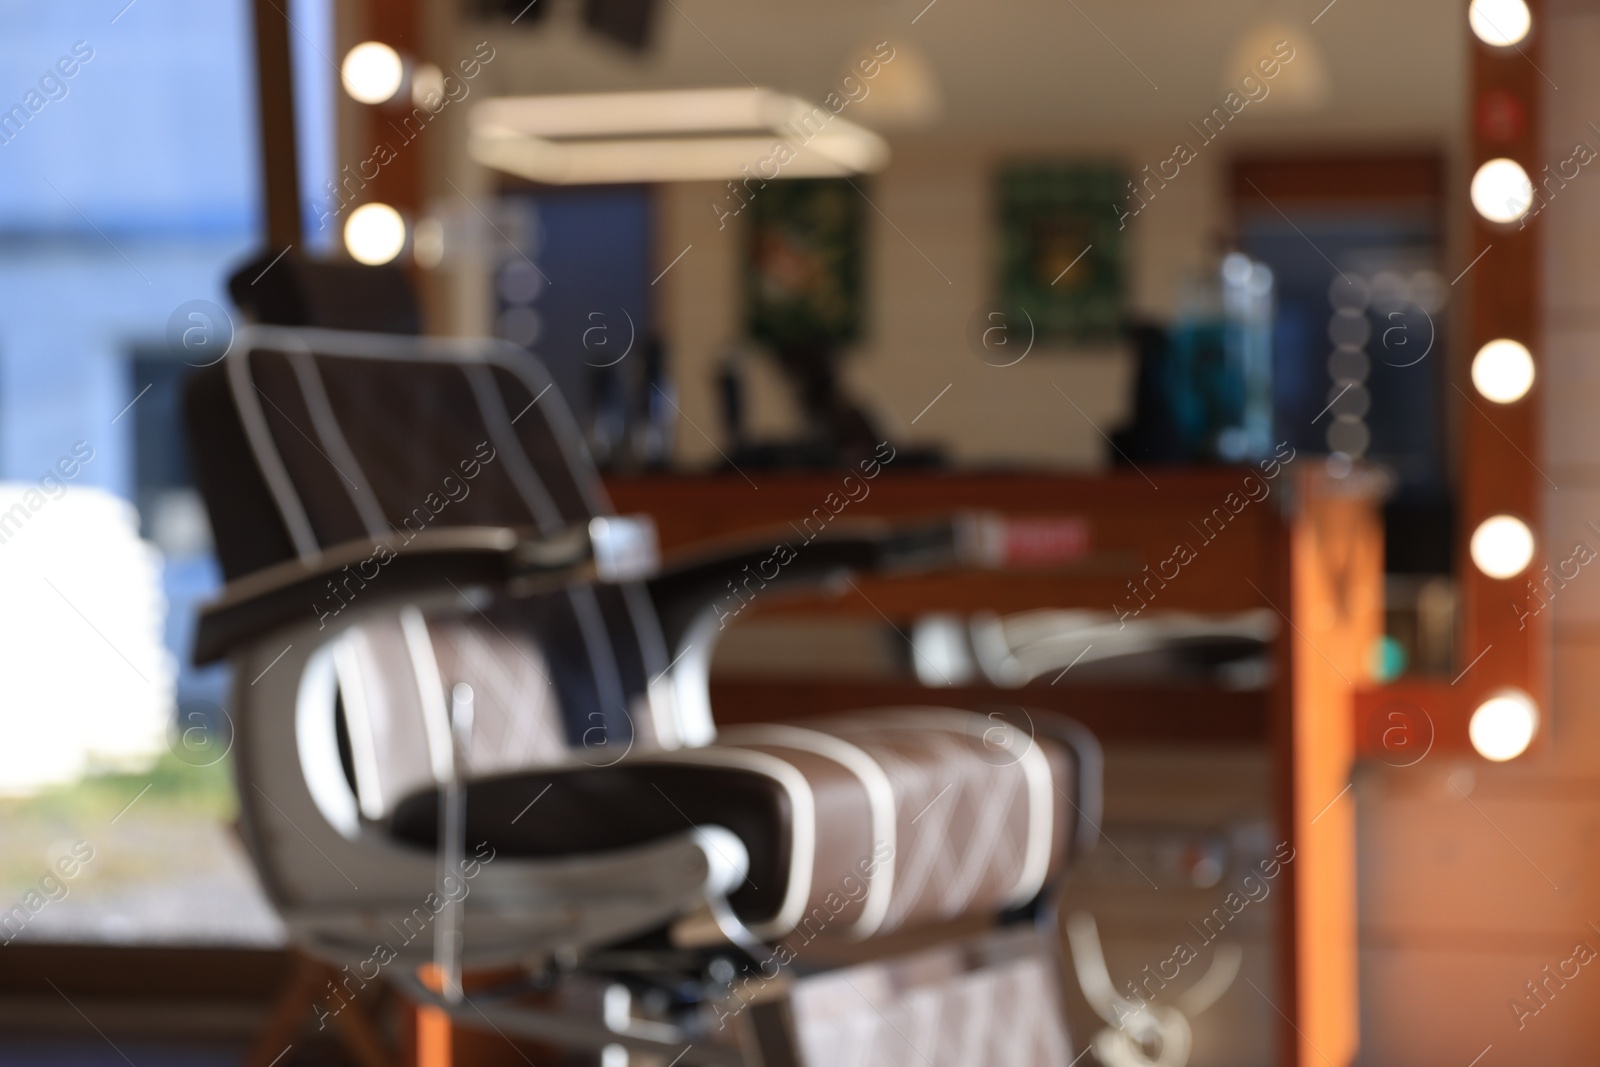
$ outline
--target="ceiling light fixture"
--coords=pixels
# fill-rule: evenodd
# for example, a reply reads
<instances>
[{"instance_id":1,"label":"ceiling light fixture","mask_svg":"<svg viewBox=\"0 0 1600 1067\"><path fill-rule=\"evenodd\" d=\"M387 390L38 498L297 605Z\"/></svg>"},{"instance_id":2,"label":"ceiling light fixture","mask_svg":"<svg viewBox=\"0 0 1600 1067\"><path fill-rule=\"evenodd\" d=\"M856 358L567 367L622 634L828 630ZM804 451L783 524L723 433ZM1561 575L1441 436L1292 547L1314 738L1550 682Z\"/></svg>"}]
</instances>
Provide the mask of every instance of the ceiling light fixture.
<instances>
[{"instance_id":1,"label":"ceiling light fixture","mask_svg":"<svg viewBox=\"0 0 1600 1067\"><path fill-rule=\"evenodd\" d=\"M576 184L838 176L879 171L889 160L888 144L878 135L804 100L764 88L678 90L495 98L478 103L470 113L469 153L477 163L530 180L550 184Z\"/></svg>"},{"instance_id":2,"label":"ceiling light fixture","mask_svg":"<svg viewBox=\"0 0 1600 1067\"><path fill-rule=\"evenodd\" d=\"M852 118L876 130L899 130L920 129L935 125L943 112L943 96L934 66L920 50L902 40L894 43L891 60L879 63L877 52L863 48L835 83L847 93L854 94L848 107ZM876 74L869 76L864 72L876 70Z\"/></svg>"}]
</instances>

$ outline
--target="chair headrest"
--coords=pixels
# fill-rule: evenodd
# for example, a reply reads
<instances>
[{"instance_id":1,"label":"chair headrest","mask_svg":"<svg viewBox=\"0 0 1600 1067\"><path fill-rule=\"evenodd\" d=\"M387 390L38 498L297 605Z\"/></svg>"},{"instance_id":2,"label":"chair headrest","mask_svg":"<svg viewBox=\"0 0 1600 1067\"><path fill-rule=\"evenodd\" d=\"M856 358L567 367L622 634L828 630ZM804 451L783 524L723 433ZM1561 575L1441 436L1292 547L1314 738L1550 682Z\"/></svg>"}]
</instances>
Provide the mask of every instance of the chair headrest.
<instances>
[{"instance_id":1,"label":"chair headrest","mask_svg":"<svg viewBox=\"0 0 1600 1067\"><path fill-rule=\"evenodd\" d=\"M310 259L293 250L284 253L268 248L245 263L228 280L230 296L246 317L260 324L313 327L382 333L415 335L421 331L417 298L405 269L397 265L374 266Z\"/></svg>"}]
</instances>

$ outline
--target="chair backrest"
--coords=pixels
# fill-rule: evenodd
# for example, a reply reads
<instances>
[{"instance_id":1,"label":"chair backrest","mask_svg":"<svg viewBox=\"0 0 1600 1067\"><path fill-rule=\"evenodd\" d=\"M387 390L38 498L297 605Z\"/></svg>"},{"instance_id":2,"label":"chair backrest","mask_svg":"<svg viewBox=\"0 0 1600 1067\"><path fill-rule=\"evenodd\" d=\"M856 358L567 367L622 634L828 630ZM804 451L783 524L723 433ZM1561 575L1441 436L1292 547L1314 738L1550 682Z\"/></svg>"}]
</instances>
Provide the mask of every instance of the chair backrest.
<instances>
[{"instance_id":1,"label":"chair backrest","mask_svg":"<svg viewBox=\"0 0 1600 1067\"><path fill-rule=\"evenodd\" d=\"M574 420L544 368L529 354L508 344L255 326L241 332L228 356L194 376L187 402L193 467L207 505L221 565L229 581L296 556L308 560L338 544L369 539L399 548L421 530L445 526L530 526L551 534L612 511ZM463 594L461 614L443 619L408 610L355 628L334 651L346 727L364 813L377 818L410 786L430 785L442 756L438 730L450 685L466 681L476 689L477 742L467 756L470 769L483 772L556 761L576 748L602 758L634 746L677 745L670 687L652 684L670 665L658 621L642 586L586 586L474 610ZM337 615L383 577L377 561L329 587L325 600L307 611Z\"/></svg>"}]
</instances>

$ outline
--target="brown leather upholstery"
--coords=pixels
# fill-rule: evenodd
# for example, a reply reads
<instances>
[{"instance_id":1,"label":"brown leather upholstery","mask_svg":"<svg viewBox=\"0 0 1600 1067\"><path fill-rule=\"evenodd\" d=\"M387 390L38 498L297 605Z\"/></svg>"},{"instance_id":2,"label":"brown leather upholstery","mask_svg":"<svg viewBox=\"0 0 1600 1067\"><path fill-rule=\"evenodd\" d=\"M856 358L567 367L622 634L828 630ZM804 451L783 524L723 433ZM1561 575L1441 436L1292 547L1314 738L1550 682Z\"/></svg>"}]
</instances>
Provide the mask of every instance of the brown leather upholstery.
<instances>
[{"instance_id":1,"label":"brown leather upholstery","mask_svg":"<svg viewBox=\"0 0 1600 1067\"><path fill-rule=\"evenodd\" d=\"M507 855L556 858L643 845L697 826L720 825L740 837L750 859L750 876L729 901L759 937L857 938L1028 903L1091 837L1098 784L1093 741L1047 723L1015 727L996 717L939 709L896 709L786 725L739 728L703 748L676 747L709 735L709 719L691 730L673 706L677 644L688 615L662 620L657 603L701 601L739 571L739 561L718 557L663 577L659 586L593 583L519 597L502 588L493 604L462 601L448 616L410 607L352 622L330 645L351 779L362 816L402 842L433 849L438 837L438 784L453 773L448 694L460 682L474 689L474 725L462 762L467 775L466 833ZM196 470L230 580L295 560L314 571L354 540L412 544L421 533L455 526L529 528L546 537L581 529L611 509L573 420L536 359L500 344L256 329L238 351L196 377L189 400ZM847 540L790 572L810 580L841 566L881 566L950 554L949 526ZM304 605L307 623L374 599L365 582L399 583L400 570L374 572L375 562Z\"/></svg>"},{"instance_id":2,"label":"brown leather upholstery","mask_svg":"<svg viewBox=\"0 0 1600 1067\"><path fill-rule=\"evenodd\" d=\"M457 526L529 528L551 536L613 512L575 422L537 359L504 345L391 337L374 346L327 332L269 330L193 378L187 401L196 479L205 499L225 576L233 580L294 558L313 564L326 549L366 539L402 549L422 532ZM643 586L594 584L508 602L484 630L529 634L544 651L568 745L581 745L586 734L627 746L632 723L654 719L633 714L649 684L671 661L656 617ZM345 601L360 603L368 581L387 582L397 565L355 567L301 604L304 619L339 613Z\"/></svg>"},{"instance_id":3,"label":"brown leather upholstery","mask_svg":"<svg viewBox=\"0 0 1600 1067\"><path fill-rule=\"evenodd\" d=\"M899 1067L1077 1067L1060 1010L1058 975L1031 929L991 935L980 943L948 944L909 955L801 977L793 985L789 1003L803 1063L811 1065Z\"/></svg>"},{"instance_id":4,"label":"brown leather upholstery","mask_svg":"<svg viewBox=\"0 0 1600 1067\"><path fill-rule=\"evenodd\" d=\"M751 856L750 878L731 900L739 916L765 939L796 936L854 939L1028 903L1059 873L1072 849L1081 780L1072 750L1054 738L1014 733L1016 745L995 746L994 731L1015 729L983 715L945 709L891 709L804 723L734 728L710 747L633 755L610 767L571 766L473 781L468 792L467 835L509 855L551 856L622 848L695 826L720 825L739 835ZM400 839L431 848L436 842L438 794L426 789L400 803L390 824Z\"/></svg>"},{"instance_id":5,"label":"brown leather upholstery","mask_svg":"<svg viewBox=\"0 0 1600 1067\"><path fill-rule=\"evenodd\" d=\"M750 877L729 899L738 914L754 924L780 912L791 881L793 813L792 794L762 761L731 757L714 747L694 750L695 761L670 760L656 754L601 767L572 762L563 767L474 779L467 784L465 835L473 847L486 842L497 856L555 859L621 850L680 835L694 826L719 825L735 833L747 847ZM437 848L440 804L436 789L412 793L398 804L387 826L396 839L430 850Z\"/></svg>"},{"instance_id":6,"label":"brown leather upholstery","mask_svg":"<svg viewBox=\"0 0 1600 1067\"><path fill-rule=\"evenodd\" d=\"M1078 789L1071 754L1053 738L1028 738L1008 724L973 713L930 708L878 710L788 725L732 727L719 736L718 747L767 753L788 763L803 775L812 794L816 825L808 890L798 919L778 915L768 921L768 936L780 936L790 928L827 927L832 933L855 938L1022 905L1038 895L1068 855L1072 822L1070 800ZM993 744L993 731L1008 731L1018 742L1007 749Z\"/></svg>"},{"instance_id":7,"label":"brown leather upholstery","mask_svg":"<svg viewBox=\"0 0 1600 1067\"><path fill-rule=\"evenodd\" d=\"M383 820L406 795L429 787L449 772L451 751L444 680L469 682L474 688L474 727L461 762L472 776L486 776L563 762L567 757L566 738L544 654L531 638L517 629L496 629L491 621L472 616L427 620L419 613L399 613L357 626L336 645L335 660L354 781L362 812L368 819Z\"/></svg>"}]
</instances>

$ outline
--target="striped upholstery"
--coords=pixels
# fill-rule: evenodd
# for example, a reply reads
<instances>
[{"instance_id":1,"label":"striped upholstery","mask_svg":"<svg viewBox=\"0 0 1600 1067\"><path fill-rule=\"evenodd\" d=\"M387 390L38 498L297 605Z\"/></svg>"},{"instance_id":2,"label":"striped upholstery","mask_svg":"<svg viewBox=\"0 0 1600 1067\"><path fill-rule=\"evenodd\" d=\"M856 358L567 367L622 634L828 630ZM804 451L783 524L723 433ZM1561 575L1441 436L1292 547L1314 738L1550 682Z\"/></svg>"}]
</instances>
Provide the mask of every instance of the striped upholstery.
<instances>
[{"instance_id":1,"label":"striped upholstery","mask_svg":"<svg viewBox=\"0 0 1600 1067\"><path fill-rule=\"evenodd\" d=\"M792 838L797 850L810 848L791 865L791 871L809 872L779 916L761 919L763 936L782 936L799 929L852 940L1018 906L1034 898L1064 866L1076 845L1066 800L1080 787L1079 771L1063 743L966 712L932 708L877 709L798 723L730 727L719 734L716 750L755 752L789 767L807 795L791 807L812 813L814 832L798 827ZM989 742L1001 730L1008 736L1004 755ZM675 754L674 761L696 761L702 750Z\"/></svg>"},{"instance_id":2,"label":"striped upholstery","mask_svg":"<svg viewBox=\"0 0 1600 1067\"><path fill-rule=\"evenodd\" d=\"M1076 1064L1059 1008L1059 987L1047 959L1035 952L973 968L957 949L933 949L888 963L874 963L803 978L794 985L792 1006L803 1067L1044 1067L1072 1067Z\"/></svg>"},{"instance_id":3,"label":"striped upholstery","mask_svg":"<svg viewBox=\"0 0 1600 1067\"><path fill-rule=\"evenodd\" d=\"M388 815L399 798L434 785L438 775L448 773L450 754L443 684L431 684L431 679L470 679L475 691L475 728L461 761L474 776L500 773L551 762L566 750L566 739L545 656L533 641L513 627L509 633L464 617L427 621L420 612L404 612L354 627L336 645L335 662L362 814L376 821ZM423 698L435 694L432 708Z\"/></svg>"},{"instance_id":4,"label":"striped upholstery","mask_svg":"<svg viewBox=\"0 0 1600 1067\"><path fill-rule=\"evenodd\" d=\"M1085 844L1074 810L1092 773L1083 771L1084 756L1049 719L1016 725L972 713L935 708L889 708L790 723L728 727L712 745L635 754L605 766L585 761L555 771L491 774L468 783L466 833L504 855L545 857L628 847L692 826L722 825L746 844L750 875L728 898L733 910L755 935L799 955L813 941L848 942L1020 907L1035 899ZM399 839L428 848L438 844L438 795L421 791L402 800L390 828ZM537 803L537 817L520 817Z\"/></svg>"},{"instance_id":5,"label":"striped upholstery","mask_svg":"<svg viewBox=\"0 0 1600 1067\"><path fill-rule=\"evenodd\" d=\"M196 471L210 510L224 572L231 579L296 556L309 560L333 545L369 538L398 548L421 530L447 526L529 526L551 534L613 512L574 421L542 366L525 352L503 344L368 336L327 331L253 328L230 357L204 371L191 396L191 418L207 446L194 450ZM485 770L558 761L572 745L615 750L673 742L675 729L665 688L648 684L669 665L658 623L643 587L595 585L518 600L423 626L421 642L404 640L398 618L363 626L346 640L339 654L341 687L351 730L358 779L364 746L373 756L362 788L364 814L379 817L406 786L430 782L424 712L457 682L468 682L480 694L477 721ZM359 599L367 581L382 582L380 559L349 570L310 611L329 618ZM360 691L383 695L355 704Z\"/></svg>"}]
</instances>

